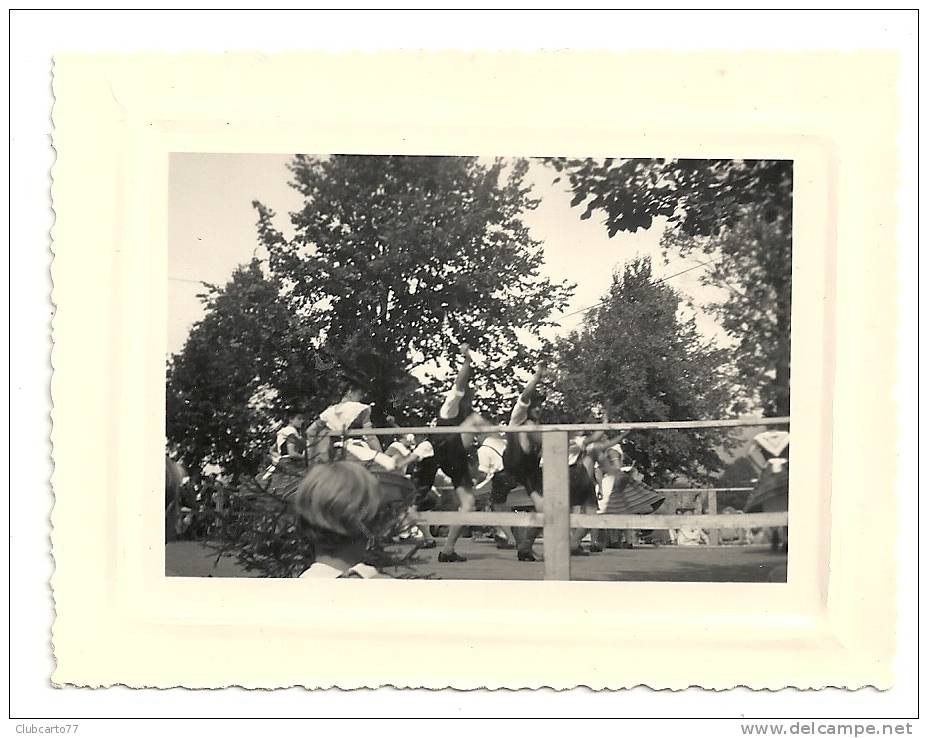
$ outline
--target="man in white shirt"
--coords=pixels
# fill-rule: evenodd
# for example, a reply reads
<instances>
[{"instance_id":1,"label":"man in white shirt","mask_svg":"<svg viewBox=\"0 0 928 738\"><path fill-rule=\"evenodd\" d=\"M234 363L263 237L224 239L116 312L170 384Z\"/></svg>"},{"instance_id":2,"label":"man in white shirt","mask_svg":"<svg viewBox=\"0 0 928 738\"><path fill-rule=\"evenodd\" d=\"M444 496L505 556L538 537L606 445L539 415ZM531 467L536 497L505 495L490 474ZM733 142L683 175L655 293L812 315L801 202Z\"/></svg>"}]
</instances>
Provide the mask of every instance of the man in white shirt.
<instances>
[{"instance_id":1,"label":"man in white shirt","mask_svg":"<svg viewBox=\"0 0 928 738\"><path fill-rule=\"evenodd\" d=\"M504 471L504 456L507 443L505 436L501 434L490 434L485 436L477 451L478 465L478 470L482 478L475 488L475 493L479 496L486 492L490 493L490 508L499 511L505 511L505 506L494 503L494 480L496 476ZM515 547L515 538L512 533L511 529L497 526L494 538L498 549L511 549Z\"/></svg>"}]
</instances>

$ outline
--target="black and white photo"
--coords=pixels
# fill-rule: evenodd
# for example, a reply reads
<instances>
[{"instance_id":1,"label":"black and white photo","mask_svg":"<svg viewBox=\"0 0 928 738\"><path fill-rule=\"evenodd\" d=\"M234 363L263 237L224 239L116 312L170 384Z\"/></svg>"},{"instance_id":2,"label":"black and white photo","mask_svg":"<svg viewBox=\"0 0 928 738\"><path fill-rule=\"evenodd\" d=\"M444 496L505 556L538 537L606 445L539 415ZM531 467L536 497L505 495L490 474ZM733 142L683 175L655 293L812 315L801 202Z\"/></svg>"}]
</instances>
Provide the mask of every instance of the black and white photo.
<instances>
[{"instance_id":1,"label":"black and white photo","mask_svg":"<svg viewBox=\"0 0 928 738\"><path fill-rule=\"evenodd\" d=\"M172 153L169 161L168 336L166 411L165 567L167 576L300 577L634 581L781 582L787 580L792 259L793 161L781 159L598 158Z\"/></svg>"}]
</instances>

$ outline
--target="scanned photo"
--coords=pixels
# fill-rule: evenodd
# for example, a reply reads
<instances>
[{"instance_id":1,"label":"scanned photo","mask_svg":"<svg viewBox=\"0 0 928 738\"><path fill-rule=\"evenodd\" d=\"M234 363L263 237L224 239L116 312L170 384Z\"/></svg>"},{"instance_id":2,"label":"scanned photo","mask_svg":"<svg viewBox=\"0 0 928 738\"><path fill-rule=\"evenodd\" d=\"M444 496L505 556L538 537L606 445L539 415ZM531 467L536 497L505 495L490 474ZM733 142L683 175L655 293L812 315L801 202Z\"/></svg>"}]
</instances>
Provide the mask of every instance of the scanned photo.
<instances>
[{"instance_id":1,"label":"scanned photo","mask_svg":"<svg viewBox=\"0 0 928 738\"><path fill-rule=\"evenodd\" d=\"M526 158L500 157L173 153L169 161L168 340L166 363L165 573L182 577L281 577L635 581L783 582L787 579L793 164L791 160Z\"/></svg>"}]
</instances>

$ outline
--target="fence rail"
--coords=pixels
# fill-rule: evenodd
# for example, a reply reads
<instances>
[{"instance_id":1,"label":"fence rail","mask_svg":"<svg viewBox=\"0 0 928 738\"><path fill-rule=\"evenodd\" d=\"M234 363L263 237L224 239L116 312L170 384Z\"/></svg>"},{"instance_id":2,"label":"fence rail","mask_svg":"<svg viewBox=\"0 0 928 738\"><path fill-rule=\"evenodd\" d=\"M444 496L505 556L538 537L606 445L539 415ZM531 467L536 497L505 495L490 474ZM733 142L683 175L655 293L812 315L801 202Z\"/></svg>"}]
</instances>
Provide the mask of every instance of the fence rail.
<instances>
[{"instance_id":1,"label":"fence rail","mask_svg":"<svg viewBox=\"0 0 928 738\"><path fill-rule=\"evenodd\" d=\"M655 491L661 493L706 493L731 492L749 492L753 490L753 487L704 487L682 488L677 487L675 488L655 488Z\"/></svg>"},{"instance_id":2,"label":"fence rail","mask_svg":"<svg viewBox=\"0 0 928 738\"><path fill-rule=\"evenodd\" d=\"M773 417L769 418L744 418L720 420L667 421L630 422L590 424L541 424L531 426L531 431L547 433L554 432L579 433L583 432L641 430L658 430L751 427L782 425L788 425L790 421L789 417ZM350 429L344 432L330 431L328 435L354 437L407 434L420 435L453 434L465 430L469 432L492 433L523 432L528 429L524 426L494 425L481 426L463 429L458 426L435 426Z\"/></svg>"},{"instance_id":3,"label":"fence rail","mask_svg":"<svg viewBox=\"0 0 928 738\"><path fill-rule=\"evenodd\" d=\"M789 514L785 512L771 512L773 513L693 515L682 518L678 515L645 515L590 514L570 513L570 527L591 529L660 530L678 529L682 527L692 527L710 529L737 529L786 526ZM414 521L432 525L450 525L540 527L544 525L543 513L493 512L433 512L418 512Z\"/></svg>"}]
</instances>

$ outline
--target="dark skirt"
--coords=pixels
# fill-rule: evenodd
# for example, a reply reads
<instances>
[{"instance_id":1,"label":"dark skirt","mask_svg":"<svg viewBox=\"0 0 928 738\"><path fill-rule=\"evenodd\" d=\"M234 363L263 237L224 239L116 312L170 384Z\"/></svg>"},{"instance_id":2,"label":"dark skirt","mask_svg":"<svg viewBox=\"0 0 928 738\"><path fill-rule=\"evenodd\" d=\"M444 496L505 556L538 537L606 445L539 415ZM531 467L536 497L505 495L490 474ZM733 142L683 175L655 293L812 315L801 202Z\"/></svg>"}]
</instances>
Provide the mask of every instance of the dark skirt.
<instances>
[{"instance_id":1,"label":"dark skirt","mask_svg":"<svg viewBox=\"0 0 928 738\"><path fill-rule=\"evenodd\" d=\"M749 496L745 504L745 512L755 512L775 509L779 510L786 509L788 505L789 467L787 462L779 472L774 473L770 465L765 467L756 486Z\"/></svg>"},{"instance_id":2,"label":"dark skirt","mask_svg":"<svg viewBox=\"0 0 928 738\"><path fill-rule=\"evenodd\" d=\"M283 459L278 462L269 476L265 473L256 480L260 489L281 501L288 502L295 492L307 471L305 464L301 461L295 461Z\"/></svg>"},{"instance_id":3,"label":"dark skirt","mask_svg":"<svg viewBox=\"0 0 928 738\"><path fill-rule=\"evenodd\" d=\"M607 502L604 514L649 514L654 512L664 503L664 497L646 485L634 479L629 475L622 475L615 479L614 486Z\"/></svg>"}]
</instances>

